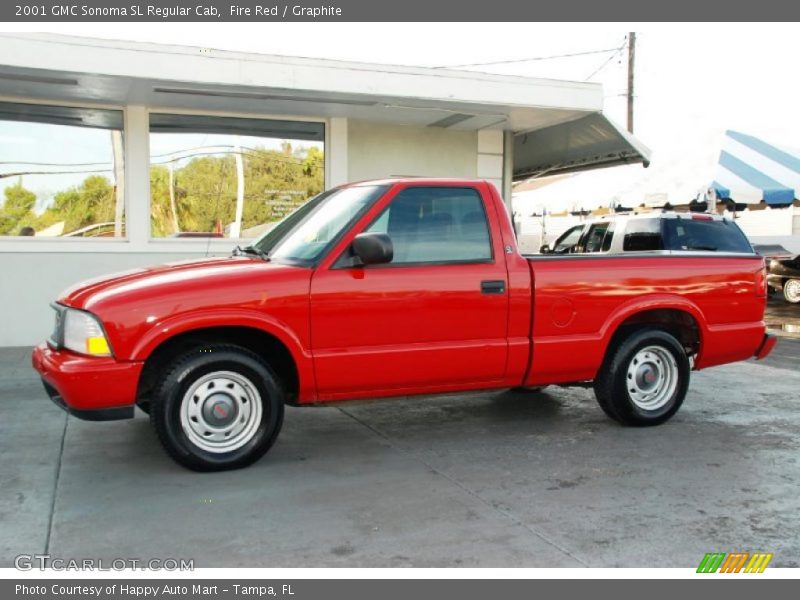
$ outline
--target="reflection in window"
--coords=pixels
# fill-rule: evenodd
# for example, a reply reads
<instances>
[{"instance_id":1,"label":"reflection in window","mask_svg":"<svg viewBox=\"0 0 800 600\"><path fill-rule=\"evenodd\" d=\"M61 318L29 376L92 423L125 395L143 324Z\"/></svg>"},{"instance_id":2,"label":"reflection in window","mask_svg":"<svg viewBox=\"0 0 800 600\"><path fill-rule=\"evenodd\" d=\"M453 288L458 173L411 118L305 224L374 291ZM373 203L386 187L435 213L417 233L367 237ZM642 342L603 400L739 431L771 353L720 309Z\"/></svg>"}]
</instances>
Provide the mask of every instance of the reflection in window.
<instances>
[{"instance_id":1,"label":"reflection in window","mask_svg":"<svg viewBox=\"0 0 800 600\"><path fill-rule=\"evenodd\" d=\"M474 188L420 187L402 190L367 231L388 234L392 241L394 253L392 264L408 264L446 262L480 262L492 260L492 253L487 221L481 197Z\"/></svg>"},{"instance_id":2,"label":"reflection in window","mask_svg":"<svg viewBox=\"0 0 800 600\"><path fill-rule=\"evenodd\" d=\"M41 238L71 237L124 237L123 142L122 111L9 103L0 103L0 236L21 236Z\"/></svg>"},{"instance_id":3,"label":"reflection in window","mask_svg":"<svg viewBox=\"0 0 800 600\"><path fill-rule=\"evenodd\" d=\"M280 220L324 189L324 125L320 123L183 115L151 114L150 119L151 230L154 237L210 237L255 238L270 230Z\"/></svg>"}]
</instances>

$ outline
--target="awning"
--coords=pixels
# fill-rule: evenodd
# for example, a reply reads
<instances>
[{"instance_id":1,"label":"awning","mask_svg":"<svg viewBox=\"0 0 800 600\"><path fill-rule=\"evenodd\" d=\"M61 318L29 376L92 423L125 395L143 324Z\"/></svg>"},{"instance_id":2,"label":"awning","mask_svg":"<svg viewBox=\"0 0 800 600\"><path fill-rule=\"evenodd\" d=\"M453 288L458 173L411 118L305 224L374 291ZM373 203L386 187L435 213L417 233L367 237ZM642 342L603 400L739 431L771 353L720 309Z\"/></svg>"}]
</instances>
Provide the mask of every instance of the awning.
<instances>
[{"instance_id":1,"label":"awning","mask_svg":"<svg viewBox=\"0 0 800 600\"><path fill-rule=\"evenodd\" d=\"M729 130L725 134L712 188L718 199L729 199L738 204L757 204L763 201L768 205L787 205L792 203L800 186L800 151L781 148L767 143L755 137L738 132Z\"/></svg>"},{"instance_id":2,"label":"awning","mask_svg":"<svg viewBox=\"0 0 800 600\"><path fill-rule=\"evenodd\" d=\"M627 164L643 163L645 167L649 166L650 150L629 133L598 112L587 115L574 120L515 135L514 139L513 176L515 180Z\"/></svg>"}]
</instances>

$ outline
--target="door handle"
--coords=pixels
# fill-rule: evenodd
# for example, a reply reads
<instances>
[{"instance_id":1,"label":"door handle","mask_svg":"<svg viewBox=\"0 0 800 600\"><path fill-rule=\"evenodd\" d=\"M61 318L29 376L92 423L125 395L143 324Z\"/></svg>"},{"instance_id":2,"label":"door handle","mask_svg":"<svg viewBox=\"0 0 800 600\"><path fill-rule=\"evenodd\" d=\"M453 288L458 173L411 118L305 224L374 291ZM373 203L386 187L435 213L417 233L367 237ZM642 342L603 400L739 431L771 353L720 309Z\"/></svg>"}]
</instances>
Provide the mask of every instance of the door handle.
<instances>
[{"instance_id":1,"label":"door handle","mask_svg":"<svg viewBox=\"0 0 800 600\"><path fill-rule=\"evenodd\" d=\"M486 294L505 294L505 280L485 280L481 282L481 293Z\"/></svg>"}]
</instances>

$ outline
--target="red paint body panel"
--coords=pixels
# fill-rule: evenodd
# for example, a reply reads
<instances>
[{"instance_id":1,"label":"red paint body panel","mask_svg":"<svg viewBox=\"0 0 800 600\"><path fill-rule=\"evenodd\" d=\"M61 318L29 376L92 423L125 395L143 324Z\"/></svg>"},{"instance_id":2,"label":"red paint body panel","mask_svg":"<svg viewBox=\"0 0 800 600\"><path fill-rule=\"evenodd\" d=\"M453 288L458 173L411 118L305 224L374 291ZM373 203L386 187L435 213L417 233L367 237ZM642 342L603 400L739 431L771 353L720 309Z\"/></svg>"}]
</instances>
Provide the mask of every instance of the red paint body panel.
<instances>
[{"instance_id":1,"label":"red paint body panel","mask_svg":"<svg viewBox=\"0 0 800 600\"><path fill-rule=\"evenodd\" d=\"M428 390L443 386L493 383L500 386L505 378L508 349L508 298L506 294L486 295L481 293L481 280L502 280L507 286L507 273L502 238L499 234L498 216L494 210L487 211L492 237L493 262L483 264L379 265L353 268L335 268L334 263L356 235L362 232L399 192L408 187L421 185L415 181L396 186L355 224L313 276L311 286L312 343L319 401L365 395L384 395L417 388ZM487 184L477 186L490 208L492 200Z\"/></svg>"},{"instance_id":2,"label":"red paint body panel","mask_svg":"<svg viewBox=\"0 0 800 600\"><path fill-rule=\"evenodd\" d=\"M611 338L621 323L639 311L668 308L685 311L697 321L701 342L696 369L767 354L775 343L764 343L764 297L755 290L764 259L756 256L721 257L651 256L525 258L520 255L505 205L494 187L482 181L413 179L385 182L388 189L315 268L291 266L249 257L203 259L135 271L87 282L66 292L59 303L94 313L102 322L115 357L91 358L39 346L32 360L46 381L57 388L68 405L83 409L133 405L142 365L158 346L176 335L197 329L221 327L251 327L275 337L288 349L298 369L300 404L349 398L443 392L589 380L595 377ZM485 201L494 258L486 263L335 268L336 261L400 190L413 186L474 187ZM505 294L481 294L480 283L486 280L505 282Z\"/></svg>"},{"instance_id":3,"label":"red paint body panel","mask_svg":"<svg viewBox=\"0 0 800 600\"><path fill-rule=\"evenodd\" d=\"M34 349L32 358L33 366L40 374L45 382L57 390L58 394L69 407L79 410L90 410L104 408L112 408L131 405L135 397L143 362L120 362L110 358L83 357L70 352L56 351L49 348L44 343Z\"/></svg>"},{"instance_id":4,"label":"red paint body panel","mask_svg":"<svg viewBox=\"0 0 800 600\"><path fill-rule=\"evenodd\" d=\"M757 351L755 355L756 360L760 360L764 358L769 355L774 348L777 342L777 336L770 334L765 334L763 341L760 347Z\"/></svg>"},{"instance_id":5,"label":"red paint body panel","mask_svg":"<svg viewBox=\"0 0 800 600\"><path fill-rule=\"evenodd\" d=\"M301 395L313 400L315 391L310 347L309 304L309 286L312 269L288 266L244 257L193 260L131 271L121 276L98 279L87 285L68 290L59 303L88 311L102 318L115 358L124 361L144 361L159 344L174 336L192 330L217 327L248 327L260 330L277 337L291 352L300 373Z\"/></svg>"},{"instance_id":6,"label":"red paint body panel","mask_svg":"<svg viewBox=\"0 0 800 600\"><path fill-rule=\"evenodd\" d=\"M674 309L686 312L698 323L702 347L695 363L697 369L750 358L758 347L765 330L763 320L765 298L756 295L756 278L762 267L762 257L744 257L673 256L652 256L584 257L544 258L531 260L535 303L532 334L533 354L532 368L525 383L531 385L594 379L609 342L620 324L637 313L655 309Z\"/></svg>"}]
</instances>

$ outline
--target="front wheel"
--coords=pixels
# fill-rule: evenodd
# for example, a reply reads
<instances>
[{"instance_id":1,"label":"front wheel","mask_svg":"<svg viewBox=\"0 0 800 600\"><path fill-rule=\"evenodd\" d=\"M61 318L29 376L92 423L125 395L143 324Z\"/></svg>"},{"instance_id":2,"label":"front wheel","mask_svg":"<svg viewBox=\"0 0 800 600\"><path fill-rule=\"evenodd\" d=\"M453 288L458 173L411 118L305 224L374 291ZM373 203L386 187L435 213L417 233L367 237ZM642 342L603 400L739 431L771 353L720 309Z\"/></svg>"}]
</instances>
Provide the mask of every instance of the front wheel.
<instances>
[{"instance_id":1,"label":"front wheel","mask_svg":"<svg viewBox=\"0 0 800 600\"><path fill-rule=\"evenodd\" d=\"M794 303L800 303L800 279L790 279L785 282L783 290L784 296L787 302Z\"/></svg>"},{"instance_id":2,"label":"front wheel","mask_svg":"<svg viewBox=\"0 0 800 600\"><path fill-rule=\"evenodd\" d=\"M594 384L595 395L601 407L607 415L625 425L640 426L658 425L668 420L675 414L682 404L688 389L690 374L689 360L682 346L674 336L662 330L646 329L633 332L609 353Z\"/></svg>"},{"instance_id":3,"label":"front wheel","mask_svg":"<svg viewBox=\"0 0 800 600\"><path fill-rule=\"evenodd\" d=\"M165 369L151 401L150 420L167 453L179 464L197 471L219 471L247 466L265 454L275 441L282 425L284 400L284 392L278 380L269 367L259 356L244 348L224 343L199 347L177 358Z\"/></svg>"}]
</instances>

